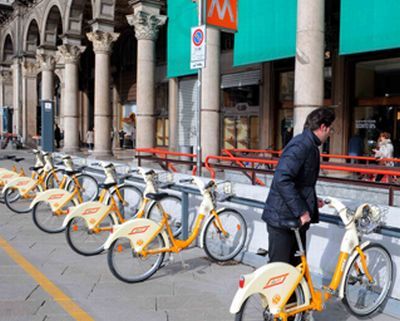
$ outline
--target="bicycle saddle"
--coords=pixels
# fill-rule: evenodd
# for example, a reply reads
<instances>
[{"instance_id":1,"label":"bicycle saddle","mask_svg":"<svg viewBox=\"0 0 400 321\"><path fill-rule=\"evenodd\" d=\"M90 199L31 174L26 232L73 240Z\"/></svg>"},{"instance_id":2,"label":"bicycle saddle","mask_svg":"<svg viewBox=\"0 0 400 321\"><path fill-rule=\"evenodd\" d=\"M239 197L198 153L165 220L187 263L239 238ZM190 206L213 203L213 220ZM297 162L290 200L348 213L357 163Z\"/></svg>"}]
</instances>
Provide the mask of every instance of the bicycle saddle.
<instances>
[{"instance_id":1,"label":"bicycle saddle","mask_svg":"<svg viewBox=\"0 0 400 321\"><path fill-rule=\"evenodd\" d=\"M6 155L6 159L14 159L17 157L14 155Z\"/></svg>"},{"instance_id":2,"label":"bicycle saddle","mask_svg":"<svg viewBox=\"0 0 400 321\"><path fill-rule=\"evenodd\" d=\"M43 168L43 166L32 166L34 167L30 167L29 170L34 171L35 171L39 170Z\"/></svg>"},{"instance_id":3,"label":"bicycle saddle","mask_svg":"<svg viewBox=\"0 0 400 321\"><path fill-rule=\"evenodd\" d=\"M102 189L109 189L117 184L114 182L110 182L112 183L103 183L99 184L99 188Z\"/></svg>"},{"instance_id":4,"label":"bicycle saddle","mask_svg":"<svg viewBox=\"0 0 400 321\"><path fill-rule=\"evenodd\" d=\"M167 193L148 193L144 196L147 198L155 201L160 201L165 198L169 196L169 194Z\"/></svg>"},{"instance_id":5,"label":"bicycle saddle","mask_svg":"<svg viewBox=\"0 0 400 321\"><path fill-rule=\"evenodd\" d=\"M63 171L66 175L71 176L75 175L81 172L81 170L79 169L75 170L63 170Z\"/></svg>"},{"instance_id":6,"label":"bicycle saddle","mask_svg":"<svg viewBox=\"0 0 400 321\"><path fill-rule=\"evenodd\" d=\"M24 160L26 158L20 157L22 158L15 158L14 161L16 162L20 162Z\"/></svg>"},{"instance_id":7,"label":"bicycle saddle","mask_svg":"<svg viewBox=\"0 0 400 321\"><path fill-rule=\"evenodd\" d=\"M285 219L280 222L280 226L286 228L291 229L295 229L300 228L301 224L300 219Z\"/></svg>"}]
</instances>

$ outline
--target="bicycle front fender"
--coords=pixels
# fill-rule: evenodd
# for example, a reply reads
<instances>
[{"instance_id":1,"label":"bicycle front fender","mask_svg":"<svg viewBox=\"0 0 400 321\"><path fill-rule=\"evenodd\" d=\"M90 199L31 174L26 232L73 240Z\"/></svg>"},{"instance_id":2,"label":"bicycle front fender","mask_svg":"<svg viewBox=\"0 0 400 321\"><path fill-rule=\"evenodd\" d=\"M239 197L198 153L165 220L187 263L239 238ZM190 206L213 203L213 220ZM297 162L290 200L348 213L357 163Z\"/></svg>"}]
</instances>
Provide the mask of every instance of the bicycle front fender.
<instances>
[{"instance_id":1,"label":"bicycle front fender","mask_svg":"<svg viewBox=\"0 0 400 321\"><path fill-rule=\"evenodd\" d=\"M239 312L246 299L254 294L259 294L264 300L264 304L269 307L271 313L275 314L281 312L281 306L288 295L296 286L296 283L300 276L300 271L296 268L286 263L278 262L266 264L250 274L244 275L244 286L237 291L232 302L230 309L230 313L235 314ZM309 305L311 296L309 288L305 279L303 277L299 284L303 290L304 300L304 306Z\"/></svg>"},{"instance_id":2,"label":"bicycle front fender","mask_svg":"<svg viewBox=\"0 0 400 321\"><path fill-rule=\"evenodd\" d=\"M35 187L37 181L29 177L16 177L8 182L3 189L3 193L7 188L17 189L21 195L24 195Z\"/></svg>"},{"instance_id":3,"label":"bicycle front fender","mask_svg":"<svg viewBox=\"0 0 400 321\"><path fill-rule=\"evenodd\" d=\"M354 248L352 253L347 261L343 274L339 289L338 294L339 298L341 299L345 298L344 297L345 277L349 271L350 269L351 264L358 254L358 253ZM370 241L366 241L360 245L361 250L362 250L371 243Z\"/></svg>"},{"instance_id":4,"label":"bicycle front fender","mask_svg":"<svg viewBox=\"0 0 400 321\"><path fill-rule=\"evenodd\" d=\"M104 244L104 249L109 249L112 243L119 238L129 238L131 246L136 252L142 251L144 245L152 238L153 238L160 228L160 225L152 220L143 218L135 218L137 219L132 219L122 224L114 226L114 231L108 238ZM170 246L168 238L164 230L161 234L164 240L166 248Z\"/></svg>"},{"instance_id":5,"label":"bicycle front fender","mask_svg":"<svg viewBox=\"0 0 400 321\"><path fill-rule=\"evenodd\" d=\"M76 217L81 217L85 220L87 224L89 229L94 229L95 225L110 209L111 205L106 205L100 202L96 201L89 202L83 203L71 209L70 213L66 217L63 223L63 227L66 227L69 221Z\"/></svg>"},{"instance_id":6,"label":"bicycle front fender","mask_svg":"<svg viewBox=\"0 0 400 321\"><path fill-rule=\"evenodd\" d=\"M37 203L41 202L45 202L49 204L51 208L52 211L55 212L63 208L68 202L72 197L72 193L69 192L63 189L51 189L38 193L32 202L31 202L30 206L31 210Z\"/></svg>"}]
</instances>

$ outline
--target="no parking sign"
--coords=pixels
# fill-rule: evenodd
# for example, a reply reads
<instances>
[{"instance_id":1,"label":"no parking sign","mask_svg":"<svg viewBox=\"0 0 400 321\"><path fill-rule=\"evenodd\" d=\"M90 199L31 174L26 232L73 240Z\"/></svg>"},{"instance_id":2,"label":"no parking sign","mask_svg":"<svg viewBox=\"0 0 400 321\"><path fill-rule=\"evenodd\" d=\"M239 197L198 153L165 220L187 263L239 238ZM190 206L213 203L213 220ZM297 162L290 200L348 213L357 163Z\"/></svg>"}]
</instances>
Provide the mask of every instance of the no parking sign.
<instances>
[{"instance_id":1,"label":"no parking sign","mask_svg":"<svg viewBox=\"0 0 400 321\"><path fill-rule=\"evenodd\" d=\"M191 64L190 68L195 69L204 68L206 65L206 29L204 25L203 26L199 26L191 28Z\"/></svg>"}]
</instances>

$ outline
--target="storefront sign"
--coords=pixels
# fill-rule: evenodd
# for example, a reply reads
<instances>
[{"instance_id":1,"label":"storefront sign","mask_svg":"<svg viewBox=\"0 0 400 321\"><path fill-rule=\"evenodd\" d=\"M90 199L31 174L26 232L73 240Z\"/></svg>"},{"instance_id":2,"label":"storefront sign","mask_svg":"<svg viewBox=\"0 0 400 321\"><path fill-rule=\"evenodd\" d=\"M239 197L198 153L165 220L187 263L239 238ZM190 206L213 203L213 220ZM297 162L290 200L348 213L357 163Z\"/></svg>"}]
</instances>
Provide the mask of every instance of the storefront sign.
<instances>
[{"instance_id":1,"label":"storefront sign","mask_svg":"<svg viewBox=\"0 0 400 321\"><path fill-rule=\"evenodd\" d=\"M233 31L233 32L237 31L237 0L207 0L207 24L221 28L227 31Z\"/></svg>"},{"instance_id":2,"label":"storefront sign","mask_svg":"<svg viewBox=\"0 0 400 321\"><path fill-rule=\"evenodd\" d=\"M356 120L355 125L356 129L375 129L376 127L376 120Z\"/></svg>"},{"instance_id":3,"label":"storefront sign","mask_svg":"<svg viewBox=\"0 0 400 321\"><path fill-rule=\"evenodd\" d=\"M190 65L191 69L198 69L206 67L206 29L204 25L203 26L193 27L191 30L191 63Z\"/></svg>"}]
</instances>

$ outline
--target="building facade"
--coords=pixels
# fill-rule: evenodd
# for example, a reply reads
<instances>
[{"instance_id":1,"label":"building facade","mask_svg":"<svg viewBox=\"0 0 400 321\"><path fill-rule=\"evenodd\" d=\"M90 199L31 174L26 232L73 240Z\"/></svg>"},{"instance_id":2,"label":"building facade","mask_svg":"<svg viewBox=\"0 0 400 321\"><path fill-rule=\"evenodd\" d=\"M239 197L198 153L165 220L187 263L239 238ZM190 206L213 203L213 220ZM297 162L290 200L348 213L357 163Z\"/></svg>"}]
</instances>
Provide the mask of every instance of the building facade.
<instances>
[{"instance_id":1,"label":"building facade","mask_svg":"<svg viewBox=\"0 0 400 321\"><path fill-rule=\"evenodd\" d=\"M186 0L82 0L20 0L0 2L0 83L1 131L19 134L27 145L33 144L33 138L41 133L41 100L54 101L55 119L64 133L64 151L73 153L83 147L88 129L95 131L95 156L109 155L117 147L166 147L172 150L195 148L198 133L197 120L201 116L201 134L203 155L220 153L222 148L259 149L281 149L293 135L301 131L306 115L318 106L331 106L337 112L336 131L323 151L346 154L349 140L354 135L362 136L365 154L370 154L379 133L385 131L391 133L396 153L399 157L400 127L400 33L395 22L400 13L399 1L387 0L385 5L376 0L370 2L338 0L239 1L237 34L207 26L207 61L201 77L202 90L199 94L196 70L190 70L190 27L198 24L196 1ZM219 0L213 6L223 14L229 14L229 0ZM125 134L128 139L120 145L118 133ZM197 104L201 100L201 113L197 114ZM127 143L130 137L134 140L132 145Z\"/></svg>"}]
</instances>

